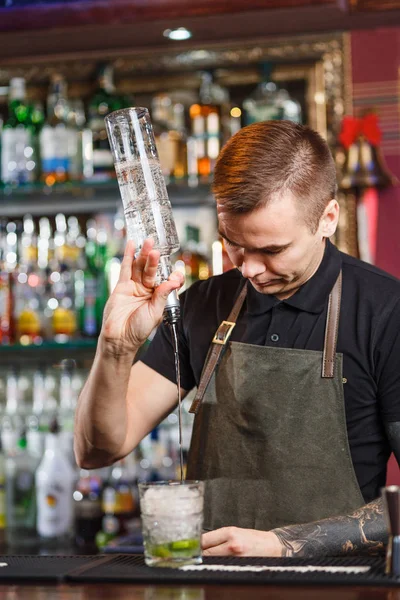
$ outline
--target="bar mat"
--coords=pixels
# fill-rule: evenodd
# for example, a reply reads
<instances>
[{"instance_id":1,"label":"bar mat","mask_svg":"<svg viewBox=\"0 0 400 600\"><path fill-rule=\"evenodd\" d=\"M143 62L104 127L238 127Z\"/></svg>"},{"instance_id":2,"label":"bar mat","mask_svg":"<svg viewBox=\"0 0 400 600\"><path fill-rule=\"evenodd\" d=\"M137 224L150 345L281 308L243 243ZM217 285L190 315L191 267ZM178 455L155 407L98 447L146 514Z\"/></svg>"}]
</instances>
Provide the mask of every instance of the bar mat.
<instances>
[{"instance_id":1,"label":"bar mat","mask_svg":"<svg viewBox=\"0 0 400 600\"><path fill-rule=\"evenodd\" d=\"M143 556L122 555L108 555L106 562L100 566L92 565L83 566L79 573L69 573L66 580L77 582L118 582L181 583L233 584L312 585L358 585L381 586L400 586L400 578L392 577L384 574L384 557L358 557L311 559L239 558L235 557L219 558L205 557L202 565L180 568L182 569L150 568L145 565Z\"/></svg>"},{"instance_id":2,"label":"bar mat","mask_svg":"<svg viewBox=\"0 0 400 600\"><path fill-rule=\"evenodd\" d=\"M0 584L9 581L17 580L26 582L31 581L36 581L51 582L64 580L68 572L74 572L79 573L79 569L86 565L96 566L101 560L104 561L104 557L85 555L60 556L12 555L0 555Z\"/></svg>"}]
</instances>

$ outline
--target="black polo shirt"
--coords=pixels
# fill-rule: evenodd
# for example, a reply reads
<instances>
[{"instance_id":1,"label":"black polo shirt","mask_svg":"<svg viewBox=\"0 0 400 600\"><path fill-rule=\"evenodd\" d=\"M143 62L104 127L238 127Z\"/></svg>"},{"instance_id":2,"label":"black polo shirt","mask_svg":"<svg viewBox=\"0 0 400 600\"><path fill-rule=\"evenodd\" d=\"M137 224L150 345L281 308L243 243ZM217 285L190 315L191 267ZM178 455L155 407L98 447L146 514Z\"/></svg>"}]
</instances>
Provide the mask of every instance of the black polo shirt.
<instances>
[{"instance_id":1,"label":"black polo shirt","mask_svg":"<svg viewBox=\"0 0 400 600\"><path fill-rule=\"evenodd\" d=\"M247 299L232 334L231 340L262 345L314 350L323 350L328 298L340 270L344 274L337 351L343 353L344 394L348 435L352 459L360 487L366 502L378 497L380 487L385 484L387 461L391 451L384 430L384 421L400 421L400 281L375 267L342 253L328 241L323 259L316 273L292 297L281 301L274 296L261 294L248 282ZM198 385L202 369L211 340L221 321L227 319L243 280L237 269L195 284L181 295L182 317L179 329L181 372L181 386L188 391ZM170 332L167 326L161 325L146 354L140 360L170 380L176 382Z\"/></svg>"}]
</instances>

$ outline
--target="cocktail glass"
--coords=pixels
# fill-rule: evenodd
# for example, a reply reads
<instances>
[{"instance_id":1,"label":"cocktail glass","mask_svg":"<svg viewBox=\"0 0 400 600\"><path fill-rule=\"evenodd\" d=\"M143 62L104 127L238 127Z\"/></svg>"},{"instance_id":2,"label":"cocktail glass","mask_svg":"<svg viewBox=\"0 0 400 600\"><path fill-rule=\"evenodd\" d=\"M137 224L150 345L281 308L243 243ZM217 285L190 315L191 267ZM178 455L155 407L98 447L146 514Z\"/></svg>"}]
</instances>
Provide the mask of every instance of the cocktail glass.
<instances>
[{"instance_id":1,"label":"cocktail glass","mask_svg":"<svg viewBox=\"0 0 400 600\"><path fill-rule=\"evenodd\" d=\"M204 482L198 481L162 481L158 482L139 483L140 504L145 554L145 561L148 566L169 567L178 567L189 564L198 564L202 563L201 548L201 535L203 520L204 488Z\"/></svg>"}]
</instances>

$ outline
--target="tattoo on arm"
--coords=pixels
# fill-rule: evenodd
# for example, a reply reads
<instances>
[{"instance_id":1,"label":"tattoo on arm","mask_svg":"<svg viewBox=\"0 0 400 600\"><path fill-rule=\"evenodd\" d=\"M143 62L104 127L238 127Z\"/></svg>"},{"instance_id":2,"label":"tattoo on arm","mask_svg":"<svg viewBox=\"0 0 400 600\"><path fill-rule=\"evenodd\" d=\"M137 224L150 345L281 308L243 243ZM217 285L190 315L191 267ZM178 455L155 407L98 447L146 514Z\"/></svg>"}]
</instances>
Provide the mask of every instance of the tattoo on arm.
<instances>
[{"instance_id":1,"label":"tattoo on arm","mask_svg":"<svg viewBox=\"0 0 400 600\"><path fill-rule=\"evenodd\" d=\"M333 555L370 554L378 554L384 552L388 537L384 515L383 500L379 498L368 504L361 507L351 514L346 516L338 516L306 524L292 525L272 530L281 542L282 546L282 556L291 557L311 557Z\"/></svg>"}]
</instances>

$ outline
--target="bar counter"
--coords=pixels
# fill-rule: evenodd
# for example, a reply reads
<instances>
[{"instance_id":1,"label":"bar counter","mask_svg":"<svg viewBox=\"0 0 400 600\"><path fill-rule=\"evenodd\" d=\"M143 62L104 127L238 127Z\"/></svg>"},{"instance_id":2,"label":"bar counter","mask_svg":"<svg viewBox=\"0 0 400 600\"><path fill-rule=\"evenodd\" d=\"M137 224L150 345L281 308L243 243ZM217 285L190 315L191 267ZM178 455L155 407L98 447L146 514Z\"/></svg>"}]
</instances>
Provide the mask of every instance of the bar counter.
<instances>
[{"instance_id":1,"label":"bar counter","mask_svg":"<svg viewBox=\"0 0 400 600\"><path fill-rule=\"evenodd\" d=\"M245 600L251 597L252 600L395 600L400 600L400 588L337 586L325 587L313 586L256 586L252 585L244 586L220 585L187 586L112 584L82 584L36 585L24 584L0 585L0 600L104 600L109 598L115 600Z\"/></svg>"}]
</instances>

